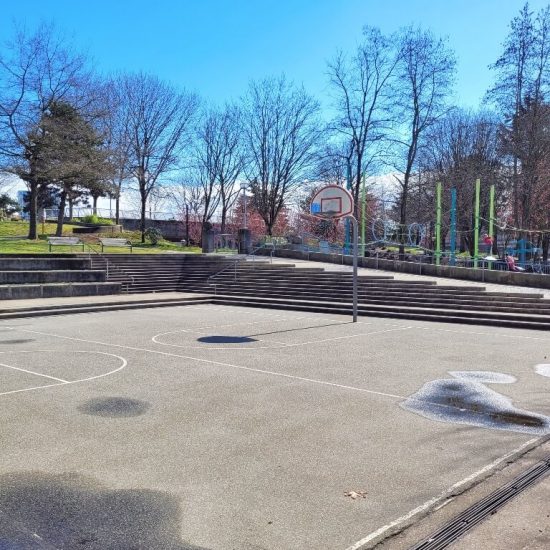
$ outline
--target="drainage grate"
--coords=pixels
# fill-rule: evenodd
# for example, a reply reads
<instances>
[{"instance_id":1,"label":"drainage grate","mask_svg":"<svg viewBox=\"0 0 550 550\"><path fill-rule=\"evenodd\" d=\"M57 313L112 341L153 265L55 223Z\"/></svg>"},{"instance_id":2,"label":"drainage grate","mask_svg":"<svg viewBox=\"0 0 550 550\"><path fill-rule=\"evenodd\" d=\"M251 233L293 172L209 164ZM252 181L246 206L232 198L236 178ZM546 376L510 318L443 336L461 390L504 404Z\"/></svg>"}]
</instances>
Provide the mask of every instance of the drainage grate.
<instances>
[{"instance_id":1,"label":"drainage grate","mask_svg":"<svg viewBox=\"0 0 550 550\"><path fill-rule=\"evenodd\" d=\"M550 472L550 455L544 460L525 472L514 480L467 509L425 540L413 546L408 550L439 550L445 548L473 527L495 512L517 495L538 481L546 474Z\"/></svg>"}]
</instances>

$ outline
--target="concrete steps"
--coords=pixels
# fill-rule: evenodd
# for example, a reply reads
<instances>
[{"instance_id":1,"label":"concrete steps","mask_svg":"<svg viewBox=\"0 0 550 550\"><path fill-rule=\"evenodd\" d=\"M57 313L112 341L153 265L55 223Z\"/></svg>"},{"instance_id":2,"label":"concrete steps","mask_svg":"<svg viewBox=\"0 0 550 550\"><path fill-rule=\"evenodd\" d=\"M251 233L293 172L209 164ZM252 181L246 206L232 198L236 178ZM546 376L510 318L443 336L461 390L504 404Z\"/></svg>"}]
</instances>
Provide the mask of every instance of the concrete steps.
<instances>
[{"instance_id":1,"label":"concrete steps","mask_svg":"<svg viewBox=\"0 0 550 550\"><path fill-rule=\"evenodd\" d=\"M423 308L438 307L444 309L517 312L531 311L537 314L550 314L550 302L535 303L522 301L518 298L500 299L492 295L489 300L484 300L483 297L454 295L448 296L428 295L424 296L400 295L393 295L391 299L391 304L398 305L413 305ZM312 301L352 304L352 291L347 289L331 295L320 293L315 289L294 293L276 288L268 289L249 288L245 289L235 289L228 286L216 289L215 296L221 295L271 297L284 299L290 297ZM386 294L373 295L368 292L359 291L358 296L359 304L386 304L390 302ZM196 292L206 292L206 287L196 287ZM189 292L193 288L188 288Z\"/></svg>"},{"instance_id":2,"label":"concrete steps","mask_svg":"<svg viewBox=\"0 0 550 550\"><path fill-rule=\"evenodd\" d=\"M18 271L8 270L10 271L0 271L0 285L7 284L51 283L60 282L103 282L107 279L105 271L95 270L87 269L89 270L72 269L70 270L40 270Z\"/></svg>"},{"instance_id":3,"label":"concrete steps","mask_svg":"<svg viewBox=\"0 0 550 550\"><path fill-rule=\"evenodd\" d=\"M136 309L166 307L206 304L212 303L209 296L187 296L182 298L168 299L153 298L147 299L127 301L123 300L119 301L99 302L90 301L85 305L79 304L51 305L38 307L26 308L0 309L0 320L51 315L62 315L94 312Z\"/></svg>"},{"instance_id":4,"label":"concrete steps","mask_svg":"<svg viewBox=\"0 0 550 550\"><path fill-rule=\"evenodd\" d=\"M242 262L236 265L234 257L163 254L146 256L135 254L112 254L103 256L15 258L0 257L0 299L57 297L97 295L117 293L122 288L130 294L152 293L150 300L136 299L105 304L90 302L73 306L38 308L19 313L32 315L86 312L214 302L219 304L319 312L350 315L352 307L352 274L345 271L325 271L321 268L296 268L290 263L272 264L267 261ZM382 317L550 330L550 300L544 299L541 293L487 292L483 286L439 285L429 279L397 280L387 275L361 275L358 284L359 314ZM197 299L156 300L153 293L175 291L195 293ZM13 311L0 311L0 317L14 315Z\"/></svg>"},{"instance_id":5,"label":"concrete steps","mask_svg":"<svg viewBox=\"0 0 550 550\"><path fill-rule=\"evenodd\" d=\"M120 283L112 282L84 283L78 283L71 282L67 283L27 284L0 285L0 300L7 300L37 298L46 298L80 296L88 296L112 294L116 294L120 293Z\"/></svg>"},{"instance_id":6,"label":"concrete steps","mask_svg":"<svg viewBox=\"0 0 550 550\"><path fill-rule=\"evenodd\" d=\"M85 296L94 296L121 293L121 284L116 281L107 281L106 271L91 268L91 262L88 257L56 256L26 256L0 255L0 300L7 300Z\"/></svg>"},{"instance_id":7,"label":"concrete steps","mask_svg":"<svg viewBox=\"0 0 550 550\"><path fill-rule=\"evenodd\" d=\"M387 306L369 306L361 305L358 309L358 315L413 320L482 325L487 327L496 326L515 328L525 328L539 330L550 330L550 317L545 316L488 314L483 312L463 312L452 310L448 310ZM317 301L296 300L237 296L216 296L211 299L214 304L277 309L284 309L332 314L351 315L351 304L333 303L321 303Z\"/></svg>"}]
</instances>

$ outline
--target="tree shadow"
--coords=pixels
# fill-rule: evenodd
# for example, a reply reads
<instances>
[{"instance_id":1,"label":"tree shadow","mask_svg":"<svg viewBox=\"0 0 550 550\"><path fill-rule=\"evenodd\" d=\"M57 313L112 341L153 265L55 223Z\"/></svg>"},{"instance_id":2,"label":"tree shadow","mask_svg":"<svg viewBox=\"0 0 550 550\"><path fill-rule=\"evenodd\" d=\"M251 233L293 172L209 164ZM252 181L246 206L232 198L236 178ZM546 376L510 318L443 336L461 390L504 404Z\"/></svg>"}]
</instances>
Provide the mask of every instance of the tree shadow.
<instances>
[{"instance_id":1,"label":"tree shadow","mask_svg":"<svg viewBox=\"0 0 550 550\"><path fill-rule=\"evenodd\" d=\"M114 490L106 488L93 478L74 473L55 475L38 472L21 472L0 476L0 550L56 549L60 550L81 548L87 550L207 550L182 541L180 534L181 511L178 499L168 493L151 490Z\"/></svg>"}]
</instances>

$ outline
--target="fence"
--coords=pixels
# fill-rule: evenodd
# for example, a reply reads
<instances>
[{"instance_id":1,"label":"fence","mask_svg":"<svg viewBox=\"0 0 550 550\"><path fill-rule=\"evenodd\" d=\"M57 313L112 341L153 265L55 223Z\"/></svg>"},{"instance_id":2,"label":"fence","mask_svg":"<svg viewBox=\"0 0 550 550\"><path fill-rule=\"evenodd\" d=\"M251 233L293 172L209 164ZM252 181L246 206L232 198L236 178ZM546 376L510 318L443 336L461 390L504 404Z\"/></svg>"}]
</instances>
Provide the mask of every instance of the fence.
<instances>
[{"instance_id":1,"label":"fence","mask_svg":"<svg viewBox=\"0 0 550 550\"><path fill-rule=\"evenodd\" d=\"M146 219L150 220L169 221L181 219L182 217L172 212L167 212L146 210ZM72 218L82 218L90 215L94 215L94 209L91 207L73 207L72 214ZM141 212L138 210L125 209L119 211L119 217L126 219L141 219ZM95 213L99 218L115 219L115 209L97 208ZM44 215L46 220L57 220L59 213L59 208L50 208L44 210ZM68 219L70 214L68 206L64 212L64 217Z\"/></svg>"}]
</instances>

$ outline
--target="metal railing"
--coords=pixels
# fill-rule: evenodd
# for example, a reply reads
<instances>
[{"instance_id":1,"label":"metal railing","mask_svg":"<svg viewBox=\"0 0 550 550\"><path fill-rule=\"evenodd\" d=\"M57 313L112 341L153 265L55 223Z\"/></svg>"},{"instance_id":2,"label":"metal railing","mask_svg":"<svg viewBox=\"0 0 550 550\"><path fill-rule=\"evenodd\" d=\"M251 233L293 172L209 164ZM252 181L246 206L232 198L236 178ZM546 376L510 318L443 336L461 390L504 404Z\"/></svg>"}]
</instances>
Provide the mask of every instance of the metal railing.
<instances>
[{"instance_id":1,"label":"metal railing","mask_svg":"<svg viewBox=\"0 0 550 550\"><path fill-rule=\"evenodd\" d=\"M210 286L214 286L214 294L217 295L217 285L212 282L218 276L230 270L233 270L234 283L237 281L238 265L249 260L251 257L253 266L254 264L257 252L262 249L270 249L270 263L273 263L273 255L275 251L275 245L272 243L264 243L256 248L248 254L235 260L232 264L226 266L217 272L211 275L207 279L207 284Z\"/></svg>"},{"instance_id":2,"label":"metal railing","mask_svg":"<svg viewBox=\"0 0 550 550\"><path fill-rule=\"evenodd\" d=\"M119 266L109 260L103 253L96 249L89 243L84 243L88 249L88 255L92 269L94 266L94 257L100 258L104 264L106 269L106 277L108 281L110 276L115 272L117 272L127 280L121 282L124 294L129 292L129 286L134 284L135 280L133 275L126 272ZM96 255L92 257L92 253Z\"/></svg>"}]
</instances>

